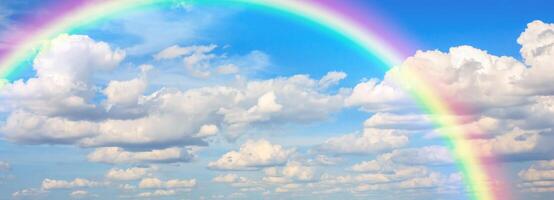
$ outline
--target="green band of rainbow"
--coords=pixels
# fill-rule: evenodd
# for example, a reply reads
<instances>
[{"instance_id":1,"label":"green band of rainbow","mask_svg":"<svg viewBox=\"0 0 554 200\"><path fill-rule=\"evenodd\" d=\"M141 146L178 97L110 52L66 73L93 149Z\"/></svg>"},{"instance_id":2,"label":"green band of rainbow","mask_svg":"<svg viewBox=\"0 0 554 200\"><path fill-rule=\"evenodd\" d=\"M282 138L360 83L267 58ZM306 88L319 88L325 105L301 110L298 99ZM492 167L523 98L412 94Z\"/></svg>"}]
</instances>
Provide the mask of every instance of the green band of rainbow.
<instances>
[{"instance_id":1,"label":"green band of rainbow","mask_svg":"<svg viewBox=\"0 0 554 200\"><path fill-rule=\"evenodd\" d=\"M59 16L44 20L39 20L38 24L29 25L37 28L29 28L28 35L13 39L15 47L6 52L0 53L0 81L0 85L16 79L17 71L30 66L29 62L45 42L61 33L66 33L83 26L92 24L99 20L131 10L163 5L174 5L178 3L190 1L168 0L83 0L78 2L77 6L69 7L61 11ZM389 41L385 41L383 34L378 34L378 30L361 22L358 16L354 16L346 10L341 10L329 4L334 1L298 0L230 0L226 1L200 0L193 3L224 4L237 4L275 11L318 25L346 39L372 56L380 60L385 66L392 67L401 63L405 56ZM489 184L490 179L484 166L479 157L473 149L470 142L466 137L462 128L456 128L460 123L451 117L443 117L455 115L456 105L449 104L437 91L416 72L403 68L399 83L403 84L426 112L432 116L434 121L438 127L455 127L446 129L442 134L456 158L458 164L464 175L464 181L470 191L472 199L487 200L497 199L499 195L494 192Z\"/></svg>"}]
</instances>

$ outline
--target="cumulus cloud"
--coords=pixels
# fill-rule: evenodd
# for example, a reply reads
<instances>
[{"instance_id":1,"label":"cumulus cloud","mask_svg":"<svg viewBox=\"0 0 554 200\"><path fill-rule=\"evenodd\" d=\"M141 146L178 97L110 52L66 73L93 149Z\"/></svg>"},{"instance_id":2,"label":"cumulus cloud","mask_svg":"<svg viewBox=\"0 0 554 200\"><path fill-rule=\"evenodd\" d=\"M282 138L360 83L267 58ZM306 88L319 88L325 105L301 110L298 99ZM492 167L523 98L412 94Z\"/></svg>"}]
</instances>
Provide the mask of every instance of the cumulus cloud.
<instances>
[{"instance_id":1,"label":"cumulus cloud","mask_svg":"<svg viewBox=\"0 0 554 200\"><path fill-rule=\"evenodd\" d=\"M554 160L544 160L542 161L538 161L534 163L528 168L520 171L518 175L523 182L517 185L524 191L533 192L549 192L554 191Z\"/></svg>"},{"instance_id":2,"label":"cumulus cloud","mask_svg":"<svg viewBox=\"0 0 554 200\"><path fill-rule=\"evenodd\" d=\"M450 150L446 147L442 146L426 146L424 147L418 148L396 149L389 153L381 155L381 157L385 157L395 163L409 165L433 165L450 164L454 163L454 159L452 155Z\"/></svg>"},{"instance_id":3,"label":"cumulus cloud","mask_svg":"<svg viewBox=\"0 0 554 200\"><path fill-rule=\"evenodd\" d=\"M107 86L103 91L103 92L106 97L105 103L108 109L115 105L121 106L125 106L136 105L146 89L148 85L147 79L147 75L148 71L154 67L150 65L144 65L140 67L141 69L141 75L138 77L130 80L122 81L117 81L113 80L109 82Z\"/></svg>"},{"instance_id":4,"label":"cumulus cloud","mask_svg":"<svg viewBox=\"0 0 554 200\"><path fill-rule=\"evenodd\" d=\"M223 183L231 183L236 181L239 177L237 174L226 174L224 175L219 175L213 178L212 182Z\"/></svg>"},{"instance_id":5,"label":"cumulus cloud","mask_svg":"<svg viewBox=\"0 0 554 200\"><path fill-rule=\"evenodd\" d=\"M42 189L32 188L28 188L30 189L25 189L17 191L13 193L12 192L12 197L16 199L27 199L25 198L35 199L40 197L44 197L48 192L48 191Z\"/></svg>"},{"instance_id":6,"label":"cumulus cloud","mask_svg":"<svg viewBox=\"0 0 554 200\"><path fill-rule=\"evenodd\" d=\"M78 188L93 187L97 187L105 185L104 183L93 181L87 179L79 178L75 178L75 179L71 181L61 180L50 179L46 178L42 182L41 188L45 190L58 189L65 189Z\"/></svg>"},{"instance_id":7,"label":"cumulus cloud","mask_svg":"<svg viewBox=\"0 0 554 200\"><path fill-rule=\"evenodd\" d=\"M197 183L195 179L186 180L174 179L163 181L157 178L143 178L139 183L139 188L163 188L167 189L186 188L190 188L195 187Z\"/></svg>"},{"instance_id":8,"label":"cumulus cloud","mask_svg":"<svg viewBox=\"0 0 554 200\"><path fill-rule=\"evenodd\" d=\"M332 72L329 72L324 76L320 79L318 83L319 87L323 88L327 88L331 86L333 86L339 83L339 82L347 77L347 74L343 72L334 71L330 71Z\"/></svg>"},{"instance_id":9,"label":"cumulus cloud","mask_svg":"<svg viewBox=\"0 0 554 200\"><path fill-rule=\"evenodd\" d=\"M134 168L123 169L113 168L109 170L106 174L106 178L113 180L122 180L126 181L131 180L137 180L147 175L151 170L150 168L146 168L132 167Z\"/></svg>"},{"instance_id":10,"label":"cumulus cloud","mask_svg":"<svg viewBox=\"0 0 554 200\"><path fill-rule=\"evenodd\" d=\"M407 136L395 130L366 128L361 134L349 134L328 139L317 147L318 151L340 154L369 154L381 152L406 145L409 140Z\"/></svg>"},{"instance_id":11,"label":"cumulus cloud","mask_svg":"<svg viewBox=\"0 0 554 200\"><path fill-rule=\"evenodd\" d=\"M93 86L91 82L92 75L96 72L110 70L116 67L125 57L125 53L120 50L113 50L107 43L95 41L87 36L77 35L67 35L63 34L55 38L46 45L48 46L39 52L33 63L33 68L36 72L36 76L27 80L18 80L12 83L7 84L0 92L0 96L4 104L15 109L20 109L42 115L55 116L63 116L73 118L85 118L97 115L96 106L90 102L94 95Z\"/></svg>"},{"instance_id":12,"label":"cumulus cloud","mask_svg":"<svg viewBox=\"0 0 554 200\"><path fill-rule=\"evenodd\" d=\"M143 192L138 194L137 196L140 197L154 197L171 196L175 195L178 193L174 190L156 190L152 192Z\"/></svg>"},{"instance_id":13,"label":"cumulus cloud","mask_svg":"<svg viewBox=\"0 0 554 200\"><path fill-rule=\"evenodd\" d=\"M286 149L280 145L270 143L269 141L261 139L262 140L248 140L242 145L238 151L231 151L221 156L221 158L213 162L210 162L208 166L210 169L223 170L255 170L266 166L283 165L295 151L295 149Z\"/></svg>"},{"instance_id":14,"label":"cumulus cloud","mask_svg":"<svg viewBox=\"0 0 554 200\"><path fill-rule=\"evenodd\" d=\"M105 147L101 148L98 148L92 152L88 156L88 160L92 162L98 162L114 164L125 163L139 163L144 162L157 163L180 162L185 162L191 160L193 156L190 151L186 149L182 149L175 147L164 149L146 151L130 152L118 147Z\"/></svg>"},{"instance_id":15,"label":"cumulus cloud","mask_svg":"<svg viewBox=\"0 0 554 200\"><path fill-rule=\"evenodd\" d=\"M79 199L80 198L84 198L88 196L89 194L89 192L84 190L77 190L72 192L71 191L70 196L73 198Z\"/></svg>"},{"instance_id":16,"label":"cumulus cloud","mask_svg":"<svg viewBox=\"0 0 554 200\"><path fill-rule=\"evenodd\" d=\"M216 48L217 48L217 45L213 44L209 44L211 45L195 45L191 46L183 47L176 45L171 46L165 49L154 55L154 59L158 60L167 59L171 59L187 55L196 54L206 53L210 52Z\"/></svg>"},{"instance_id":17,"label":"cumulus cloud","mask_svg":"<svg viewBox=\"0 0 554 200\"><path fill-rule=\"evenodd\" d=\"M102 89L88 81L94 73L89 70L112 70L124 57L124 53L111 50L104 42L96 42L85 36L66 36L57 39L52 46L61 46L68 49L76 48L75 53L82 52L83 60L92 60L84 63L68 60L57 51L50 53L46 49L36 60L42 67L51 65L44 56L61 57L62 61L51 62L65 66L59 68L49 67L48 70L36 67L37 77L26 82L22 80L10 83L7 90L3 92L2 99L10 101L14 106L6 122L0 129L9 140L20 143L31 144L73 144L85 147L111 147L153 149L160 149L180 145L206 145L203 139L221 132L228 139L233 140L245 133L252 127L293 123L306 123L324 120L342 108L343 94L328 94L317 85L321 80L313 79L306 75L298 75L264 80L248 81L243 79L233 86L211 86L182 90L167 88L162 88L149 94L144 94L148 87L147 73L154 67L147 65L140 66L141 73L135 78L124 80L112 80ZM39 89L35 92L26 94L31 81L44 77L60 77L72 84L80 84L76 88L55 85L63 83L58 80L36 83L42 87L51 87L51 89ZM61 92L65 100L38 93L44 91ZM65 111L45 111L40 109L57 109L54 104L61 102ZM41 105L33 106L23 98L32 94L33 101L38 101ZM91 100L99 95L106 98L99 102ZM194 51L210 52L212 47ZM252 58L264 57L252 54ZM96 66L80 66L91 63ZM79 40L86 44L77 44ZM73 67L80 68L72 72ZM73 127L68 130L63 127Z\"/></svg>"},{"instance_id":18,"label":"cumulus cloud","mask_svg":"<svg viewBox=\"0 0 554 200\"><path fill-rule=\"evenodd\" d=\"M266 176L263 179L265 182L275 184L275 183L280 184L286 183L303 182L308 182L315 181L319 178L317 173L314 167L306 165L300 162L296 161L290 161L280 170L274 167L270 168L266 168L264 171Z\"/></svg>"},{"instance_id":19,"label":"cumulus cloud","mask_svg":"<svg viewBox=\"0 0 554 200\"><path fill-rule=\"evenodd\" d=\"M536 21L528 24L527 28L516 41L522 46L521 51L524 63L512 57L491 55L486 51L469 46L451 47L448 52L435 51L420 51L386 73L382 81L374 79L357 84L345 101L345 105L357 107L369 112L378 112L365 122L367 127L383 129L389 128L433 133L447 131L451 128L461 129L471 139L483 156L501 155L507 159L524 159L526 154L527 159L549 159L552 149L547 143L553 139L548 135L553 124L550 120L544 120L552 117L554 112L552 101L551 73L554 57L553 40L554 25ZM453 118L460 122L456 127L444 127L434 130L430 122L431 117L416 110L414 104L405 91L415 89L409 79L402 78L407 73L411 75L416 74L440 94L444 101L456 107L453 116L439 116Z\"/></svg>"}]
</instances>

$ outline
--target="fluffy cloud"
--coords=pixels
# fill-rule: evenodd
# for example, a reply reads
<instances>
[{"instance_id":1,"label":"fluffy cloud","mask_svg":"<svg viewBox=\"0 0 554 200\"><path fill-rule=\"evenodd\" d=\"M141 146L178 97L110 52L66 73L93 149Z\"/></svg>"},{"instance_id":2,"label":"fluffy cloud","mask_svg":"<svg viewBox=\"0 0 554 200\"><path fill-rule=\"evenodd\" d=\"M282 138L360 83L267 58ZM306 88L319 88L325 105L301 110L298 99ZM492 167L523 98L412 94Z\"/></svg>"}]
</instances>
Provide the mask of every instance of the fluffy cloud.
<instances>
[{"instance_id":1,"label":"fluffy cloud","mask_svg":"<svg viewBox=\"0 0 554 200\"><path fill-rule=\"evenodd\" d=\"M11 113L3 127L0 127L0 131L6 133L5 136L8 140L21 143L32 144L50 143L65 144L69 144L83 138L97 135L98 127L95 123L86 121L75 121L60 117L49 117L37 115L28 112L20 111L16 111Z\"/></svg>"},{"instance_id":2,"label":"fluffy cloud","mask_svg":"<svg viewBox=\"0 0 554 200\"><path fill-rule=\"evenodd\" d=\"M55 116L63 116L73 118L89 118L98 114L95 105L89 102L94 96L93 86L90 81L94 73L98 71L104 71L114 69L125 57L125 53L120 50L112 50L108 44L103 42L97 42L86 36L76 35L60 35L47 44L45 48L39 52L33 63L33 68L36 72L36 77L28 79L27 81L19 80L6 85L0 92L0 96L4 100L2 103L14 109L20 109L42 115Z\"/></svg>"},{"instance_id":3,"label":"fluffy cloud","mask_svg":"<svg viewBox=\"0 0 554 200\"><path fill-rule=\"evenodd\" d=\"M152 169L148 168L144 168L134 167L133 168L123 169L111 168L106 174L106 178L113 180L136 180L141 178L145 176Z\"/></svg>"},{"instance_id":4,"label":"fluffy cloud","mask_svg":"<svg viewBox=\"0 0 554 200\"><path fill-rule=\"evenodd\" d=\"M58 189L68 189L75 188L92 187L96 187L104 185L104 183L102 183L85 179L81 178L75 178L74 180L70 181L62 180L48 179L44 179L42 183L41 188L45 190Z\"/></svg>"},{"instance_id":5,"label":"fluffy cloud","mask_svg":"<svg viewBox=\"0 0 554 200\"><path fill-rule=\"evenodd\" d=\"M381 155L381 157L388 159L395 163L409 165L429 165L452 164L454 161L451 152L448 148L441 146L424 146L426 147L417 148L397 149L392 151L392 152Z\"/></svg>"},{"instance_id":6,"label":"fluffy cloud","mask_svg":"<svg viewBox=\"0 0 554 200\"><path fill-rule=\"evenodd\" d=\"M221 158L214 162L210 162L208 166L210 169L223 170L253 170L261 168L259 167L278 165L284 164L295 151L294 149L286 149L279 145L275 145L266 140L261 139L256 141L252 140L248 140L242 145L238 151L231 151L221 156Z\"/></svg>"},{"instance_id":7,"label":"fluffy cloud","mask_svg":"<svg viewBox=\"0 0 554 200\"><path fill-rule=\"evenodd\" d=\"M547 161L539 161L527 169L525 170L520 171L518 175L524 180L527 181L539 181L550 180L554 180L554 160L551 160Z\"/></svg>"},{"instance_id":8,"label":"fluffy cloud","mask_svg":"<svg viewBox=\"0 0 554 200\"><path fill-rule=\"evenodd\" d=\"M141 180L139 184L139 188L163 188L167 189L186 188L190 188L195 187L197 183L195 179L185 180L173 179L165 181L155 178L145 178Z\"/></svg>"},{"instance_id":9,"label":"fluffy cloud","mask_svg":"<svg viewBox=\"0 0 554 200\"><path fill-rule=\"evenodd\" d=\"M29 189L25 189L12 193L12 197L16 199L23 199L28 198L35 199L39 197L45 196L48 192L48 191L41 189L31 188Z\"/></svg>"},{"instance_id":10,"label":"fluffy cloud","mask_svg":"<svg viewBox=\"0 0 554 200\"><path fill-rule=\"evenodd\" d=\"M176 147L169 148L165 149L146 151L140 152L130 152L118 147L105 147L103 148L99 148L92 152L88 156L88 160L92 162L98 162L115 164L122 163L136 163L147 162L156 163L179 162L190 161L193 157L190 151L181 149Z\"/></svg>"},{"instance_id":11,"label":"fluffy cloud","mask_svg":"<svg viewBox=\"0 0 554 200\"><path fill-rule=\"evenodd\" d=\"M174 190L156 190L152 192L146 192L140 193L136 196L141 197L154 197L171 196L175 195L178 193Z\"/></svg>"},{"instance_id":12,"label":"fluffy cloud","mask_svg":"<svg viewBox=\"0 0 554 200\"><path fill-rule=\"evenodd\" d=\"M81 190L78 190L71 192L70 195L72 198L83 198L88 196L89 194L89 192L87 191Z\"/></svg>"},{"instance_id":13,"label":"fluffy cloud","mask_svg":"<svg viewBox=\"0 0 554 200\"><path fill-rule=\"evenodd\" d=\"M192 88L183 91L175 89L163 88L150 94L144 94L148 87L147 73L154 67L147 65L140 66L141 73L135 78L124 80L110 80L102 90L91 81L95 71L113 69L124 57L124 53L112 50L104 42L96 42L85 36L70 36L64 35L52 42L52 47L41 52L35 63L37 77L8 84L0 96L11 106L7 121L0 129L9 140L20 143L31 144L74 144L86 147L111 147L153 149L161 149L179 145L207 145L202 139L222 132L229 139L234 139L247 132L252 127L280 124L297 123L307 123L327 119L331 114L340 110L342 106L343 94L328 94L318 86L319 82L327 84L338 82L345 74L334 72L319 80L313 79L306 75L298 75L265 80L248 81L240 78L234 86L216 86ZM173 48L177 55L184 56L189 51L196 53L205 53L213 50L214 46L202 47L198 46L186 51L178 48ZM75 61L60 53L69 52L75 53ZM33 92L29 87L33 84L51 89L40 88ZM160 54L160 59L172 57L168 52ZM249 56L257 59L262 56L253 54ZM60 86L67 82L76 86ZM98 102L98 95L106 98ZM61 65L58 69L52 64ZM33 101L26 101L27 96ZM40 94L45 92L53 94Z\"/></svg>"},{"instance_id":14,"label":"fluffy cloud","mask_svg":"<svg viewBox=\"0 0 554 200\"><path fill-rule=\"evenodd\" d=\"M107 103L107 109L111 109L112 106L116 105L121 106L125 106L136 105L146 89L148 84L147 79L147 72L154 67L150 65L144 65L140 67L142 72L140 76L134 79L123 81L110 81L106 87L103 92L106 97L105 105Z\"/></svg>"},{"instance_id":15,"label":"fluffy cloud","mask_svg":"<svg viewBox=\"0 0 554 200\"><path fill-rule=\"evenodd\" d=\"M176 45L169 47L161 51L155 55L153 57L157 60L167 59L171 59L187 55L196 54L208 53L217 48L217 45L212 44L210 45L198 45L183 47Z\"/></svg>"},{"instance_id":16,"label":"fluffy cloud","mask_svg":"<svg viewBox=\"0 0 554 200\"><path fill-rule=\"evenodd\" d=\"M265 176L262 180L270 184L285 184L297 182L310 182L315 181L319 178L314 167L306 165L300 162L296 161L289 161L280 171L275 167L267 168L264 170Z\"/></svg>"},{"instance_id":17,"label":"fluffy cloud","mask_svg":"<svg viewBox=\"0 0 554 200\"><path fill-rule=\"evenodd\" d=\"M548 159L552 151L551 145L546 144L553 139L549 135L552 124L551 120L545 120L554 116L552 89L551 85L554 54L553 46L554 42L554 25L536 21L528 24L527 28L518 39L518 43L522 46L521 53L525 63L511 57L492 55L483 50L468 46L451 47L448 52L432 51L420 51L386 73L382 81L373 79L356 85L345 101L345 105L359 107L363 110L377 113L365 122L367 127L383 129L389 128L425 132L441 132L453 128L461 129L472 141L483 156L501 155L507 159L522 159L522 155L530 155L526 159ZM461 123L456 127L443 127L433 131L430 118L415 109L414 103L404 91L414 89L410 79L403 78L405 74L412 75L417 74L420 79L431 85L433 90L440 94L444 101L457 107L452 116L440 116L454 118Z\"/></svg>"},{"instance_id":18,"label":"fluffy cloud","mask_svg":"<svg viewBox=\"0 0 554 200\"><path fill-rule=\"evenodd\" d=\"M554 160L545 160L543 161L538 161L533 164L527 169L522 170L517 174L523 182L517 185L523 190L530 192L550 192L554 191Z\"/></svg>"},{"instance_id":19,"label":"fluffy cloud","mask_svg":"<svg viewBox=\"0 0 554 200\"><path fill-rule=\"evenodd\" d=\"M214 182L221 183L231 183L236 181L239 177L238 175L234 174L224 174L226 175L221 175L214 177L212 181Z\"/></svg>"},{"instance_id":20,"label":"fluffy cloud","mask_svg":"<svg viewBox=\"0 0 554 200\"><path fill-rule=\"evenodd\" d=\"M324 76L320 79L318 83L319 87L323 88L327 88L334 85L338 84L339 82L347 77L347 74L343 72L334 71L330 71L332 72L329 72Z\"/></svg>"},{"instance_id":21,"label":"fluffy cloud","mask_svg":"<svg viewBox=\"0 0 554 200\"><path fill-rule=\"evenodd\" d=\"M361 134L352 134L331 138L327 140L316 148L319 150L325 152L340 154L368 154L381 152L406 145L408 142L408 137L405 135L395 130L366 128Z\"/></svg>"},{"instance_id":22,"label":"fluffy cloud","mask_svg":"<svg viewBox=\"0 0 554 200\"><path fill-rule=\"evenodd\" d=\"M356 172L365 173L369 172L373 173L377 172L382 173L391 173L396 174L396 179L399 176L403 176L407 174L411 174L418 171L423 173L428 171L427 169L419 166L430 165L435 165L452 164L454 161L449 150L445 147L439 146L427 146L419 148L394 149L392 152L379 155L376 159L362 162L356 164L351 167L352 171Z\"/></svg>"}]
</instances>

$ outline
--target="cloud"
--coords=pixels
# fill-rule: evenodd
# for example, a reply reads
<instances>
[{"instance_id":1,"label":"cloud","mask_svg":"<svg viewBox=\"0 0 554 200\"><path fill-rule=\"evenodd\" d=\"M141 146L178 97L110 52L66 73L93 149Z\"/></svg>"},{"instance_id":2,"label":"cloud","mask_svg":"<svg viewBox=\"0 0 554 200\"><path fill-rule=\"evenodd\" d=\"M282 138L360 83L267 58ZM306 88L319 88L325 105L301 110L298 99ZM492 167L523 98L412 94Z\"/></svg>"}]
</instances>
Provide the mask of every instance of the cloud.
<instances>
[{"instance_id":1,"label":"cloud","mask_svg":"<svg viewBox=\"0 0 554 200\"><path fill-rule=\"evenodd\" d=\"M181 62L176 64L183 66L190 76L203 79L210 78L217 74L223 75L236 74L241 71L245 74L251 72L257 71L264 68L270 64L268 56L264 53L260 51L253 51L245 55L235 55L229 56L225 54L220 54L214 53L218 46L213 44L208 45L197 45L182 47L176 45L166 48L154 56L155 60L160 61L179 58Z\"/></svg>"},{"instance_id":2,"label":"cloud","mask_svg":"<svg viewBox=\"0 0 554 200\"><path fill-rule=\"evenodd\" d=\"M25 189L17 191L13 193L12 192L12 197L16 199L24 199L28 198L32 199L36 199L40 197L44 197L48 192L48 191L41 189L32 188L28 189Z\"/></svg>"},{"instance_id":3,"label":"cloud","mask_svg":"<svg viewBox=\"0 0 554 200\"><path fill-rule=\"evenodd\" d=\"M125 181L132 180L137 180L147 175L151 170L150 168L146 168L132 167L134 168L123 169L113 168L109 170L106 174L106 178L113 180L121 180Z\"/></svg>"},{"instance_id":4,"label":"cloud","mask_svg":"<svg viewBox=\"0 0 554 200\"><path fill-rule=\"evenodd\" d=\"M195 187L197 183L196 179L185 180L173 179L165 181L163 181L157 178L145 178L141 180L139 184L139 188L147 189L150 188L163 188L167 189L186 188L190 188Z\"/></svg>"},{"instance_id":5,"label":"cloud","mask_svg":"<svg viewBox=\"0 0 554 200\"><path fill-rule=\"evenodd\" d=\"M3 104L14 109L21 109L25 111L50 116L60 116L79 119L98 115L97 107L89 102L94 96L93 86L90 80L94 72L110 70L116 67L125 57L125 53L121 50L113 50L107 43L101 42L96 42L87 36L79 35L68 35L62 34L48 43L46 47L39 52L33 63L33 68L36 72L36 76L25 81L21 79L6 85L0 92L0 96Z\"/></svg>"},{"instance_id":6,"label":"cloud","mask_svg":"<svg viewBox=\"0 0 554 200\"><path fill-rule=\"evenodd\" d=\"M403 114L387 113L379 112L374 114L364 122L364 127L367 127L381 129L393 129L411 131L421 131L430 130L434 128L435 126L429 116L420 114Z\"/></svg>"},{"instance_id":7,"label":"cloud","mask_svg":"<svg viewBox=\"0 0 554 200\"><path fill-rule=\"evenodd\" d=\"M87 179L79 178L75 178L75 179L71 181L61 180L50 179L46 178L42 182L41 188L45 190L60 189L82 188L89 187L97 187L102 186L105 184L100 182L92 181Z\"/></svg>"},{"instance_id":8,"label":"cloud","mask_svg":"<svg viewBox=\"0 0 554 200\"><path fill-rule=\"evenodd\" d=\"M368 127L384 129L389 128L420 132L426 132L430 135L454 128L461 129L472 141L482 156L500 155L505 160L540 159L549 159L553 148L546 144L553 139L549 134L553 125L550 119L554 114L552 105L553 93L551 85L554 54L554 25L535 21L528 24L527 28L518 39L518 43L522 46L521 51L524 63L512 57L492 55L485 51L469 46L451 47L448 52L435 51L419 51L399 65L389 70L381 81L374 79L357 84L345 101L346 106L358 107L364 111L377 112L364 124ZM423 114L416 107L405 91L419 88L409 88L413 84L402 78L405 73L409 75L416 74L440 94L443 100L456 108L452 116L439 116L443 117L451 117L462 123L455 127L443 127L432 130L430 117ZM399 87L404 84L408 87Z\"/></svg>"},{"instance_id":9,"label":"cloud","mask_svg":"<svg viewBox=\"0 0 554 200\"><path fill-rule=\"evenodd\" d=\"M89 192L87 191L81 190L77 190L72 192L71 191L70 196L73 198L83 198L89 196Z\"/></svg>"},{"instance_id":10,"label":"cloud","mask_svg":"<svg viewBox=\"0 0 554 200\"><path fill-rule=\"evenodd\" d=\"M427 146L419 148L396 149L389 153L383 154L382 157L385 157L395 163L407 165L431 165L452 164L454 163L454 159L451 154L451 150L446 147L440 146Z\"/></svg>"},{"instance_id":11,"label":"cloud","mask_svg":"<svg viewBox=\"0 0 554 200\"><path fill-rule=\"evenodd\" d=\"M221 156L221 158L214 162L210 162L208 166L210 169L221 170L255 170L262 167L279 165L284 164L295 151L294 149L284 149L281 145L271 144L269 141L261 139L262 140L248 140L242 145L238 151L231 151Z\"/></svg>"},{"instance_id":12,"label":"cloud","mask_svg":"<svg viewBox=\"0 0 554 200\"><path fill-rule=\"evenodd\" d=\"M219 66L216 68L216 72L220 74L235 74L239 72L239 67L233 64L226 64L224 65Z\"/></svg>"},{"instance_id":13,"label":"cloud","mask_svg":"<svg viewBox=\"0 0 554 200\"><path fill-rule=\"evenodd\" d=\"M379 129L365 128L361 134L349 134L328 139L323 143L317 146L317 150L330 153L339 154L368 154L377 153L406 145L408 142L408 137L401 133L395 130L387 130Z\"/></svg>"},{"instance_id":14,"label":"cloud","mask_svg":"<svg viewBox=\"0 0 554 200\"><path fill-rule=\"evenodd\" d=\"M212 181L218 183L224 183L229 184L234 187L243 188L247 188L251 187L260 186L260 183L258 182L243 176L239 176L236 174L226 174L224 175L219 175L213 178Z\"/></svg>"},{"instance_id":15,"label":"cloud","mask_svg":"<svg viewBox=\"0 0 554 200\"><path fill-rule=\"evenodd\" d=\"M523 170L518 173L519 177L526 181L539 181L550 180L554 180L554 160L550 160L548 161L539 161L535 163L529 168L525 170Z\"/></svg>"},{"instance_id":16,"label":"cloud","mask_svg":"<svg viewBox=\"0 0 554 200\"><path fill-rule=\"evenodd\" d=\"M212 179L213 182L222 183L232 183L239 179L239 176L235 174L224 174L226 175L221 175L217 176Z\"/></svg>"},{"instance_id":17,"label":"cloud","mask_svg":"<svg viewBox=\"0 0 554 200\"><path fill-rule=\"evenodd\" d=\"M528 168L520 171L518 175L523 182L517 185L524 191L531 192L550 192L554 191L554 160L544 160L542 161L538 161L534 163Z\"/></svg>"},{"instance_id":18,"label":"cloud","mask_svg":"<svg viewBox=\"0 0 554 200\"><path fill-rule=\"evenodd\" d=\"M212 51L216 48L217 48L217 45L213 44L209 44L211 45L197 45L182 47L178 45L174 45L167 48L154 55L154 59L159 60L166 59L170 59L177 58L183 56L195 54L199 54L208 53Z\"/></svg>"},{"instance_id":19,"label":"cloud","mask_svg":"<svg viewBox=\"0 0 554 200\"><path fill-rule=\"evenodd\" d=\"M136 78L130 80L122 81L117 81L113 80L109 82L105 89L104 87L103 93L106 97L105 104L107 104L107 109L110 110L114 105L123 106L128 106L137 105L140 98L142 96L148 85L147 77L147 73L154 67L150 65L140 65L141 72L140 76Z\"/></svg>"},{"instance_id":20,"label":"cloud","mask_svg":"<svg viewBox=\"0 0 554 200\"><path fill-rule=\"evenodd\" d=\"M65 36L59 38L54 44L62 43L64 48L77 49L75 53L83 52L80 60L94 60L86 63L96 65L72 72L70 65L37 72L38 77L14 82L1 99L14 103L6 122L0 129L13 142L29 144L73 144L85 147L112 147L150 149L158 149L181 145L207 145L202 139L221 131L228 140L234 140L254 127L293 123L308 123L324 120L342 108L343 94L330 94L318 87L319 80L313 79L306 75L299 75L263 80L249 81L242 79L232 86L209 86L184 90L162 88L149 94L143 94L148 88L147 74L154 66L145 65L139 66L141 72L137 77L126 80L110 80L103 89L89 81L85 81L75 77L92 78L91 70L112 70L123 58L124 54L110 50L109 46L102 42L96 42L86 36ZM46 67L50 64L43 57L47 57L59 64L76 65L81 63L57 54L44 50L37 59ZM39 91L25 95L15 95L14 91L26 93L32 81L37 81L36 86L51 88L45 91L51 91L64 100L47 95L34 95L44 91ZM79 83L78 87L59 86L64 80L69 84ZM56 109L56 103L61 103L59 108L64 112L42 109ZM62 81L50 78L52 74L62 77ZM261 59L261 55L253 54L247 57ZM29 95L33 96L33 102L24 100ZM43 75L47 78L47 82L42 81ZM90 53L81 49L90 49ZM74 127L69 130L62 127Z\"/></svg>"},{"instance_id":21,"label":"cloud","mask_svg":"<svg viewBox=\"0 0 554 200\"><path fill-rule=\"evenodd\" d=\"M343 72L334 71L330 71L332 72L329 72L324 76L320 79L318 83L319 87L323 88L327 88L331 86L333 86L339 83L339 82L347 77L347 74Z\"/></svg>"},{"instance_id":22,"label":"cloud","mask_svg":"<svg viewBox=\"0 0 554 200\"><path fill-rule=\"evenodd\" d=\"M194 156L189 151L175 147L164 149L154 150L148 151L130 152L118 147L104 147L102 148L98 148L87 156L89 161L94 162L99 162L112 164L127 163L140 163L144 162L151 163L158 163L181 162L186 162L191 160Z\"/></svg>"},{"instance_id":23,"label":"cloud","mask_svg":"<svg viewBox=\"0 0 554 200\"><path fill-rule=\"evenodd\" d=\"M266 176L262 179L266 181L272 183L278 183L301 182L308 182L317 180L319 178L317 175L314 167L304 165L303 163L296 161L289 161L281 170L279 175L279 171L271 172L271 167L265 171Z\"/></svg>"},{"instance_id":24,"label":"cloud","mask_svg":"<svg viewBox=\"0 0 554 200\"><path fill-rule=\"evenodd\" d=\"M156 190L152 192L146 192L140 193L136 196L141 197L154 197L171 196L175 195L178 193L174 190Z\"/></svg>"},{"instance_id":25,"label":"cloud","mask_svg":"<svg viewBox=\"0 0 554 200\"><path fill-rule=\"evenodd\" d=\"M95 123L86 121L75 121L60 117L52 117L42 116L22 111L16 111L11 113L6 122L0 129L0 131L6 133L5 136L8 140L20 143L31 144L53 143L60 144L71 144L83 138L93 136L97 134L98 127Z\"/></svg>"}]
</instances>

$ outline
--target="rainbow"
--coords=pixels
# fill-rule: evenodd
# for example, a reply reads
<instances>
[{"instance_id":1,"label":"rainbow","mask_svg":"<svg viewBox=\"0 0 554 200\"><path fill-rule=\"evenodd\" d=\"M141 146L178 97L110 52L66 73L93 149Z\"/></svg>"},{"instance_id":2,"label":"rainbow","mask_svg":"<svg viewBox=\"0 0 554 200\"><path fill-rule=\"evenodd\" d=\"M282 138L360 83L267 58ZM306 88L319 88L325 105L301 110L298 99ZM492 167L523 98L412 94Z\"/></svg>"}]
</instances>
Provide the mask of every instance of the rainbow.
<instances>
[{"instance_id":1,"label":"rainbow","mask_svg":"<svg viewBox=\"0 0 554 200\"><path fill-rule=\"evenodd\" d=\"M394 34L387 26L383 26L380 18L365 11L356 10L354 6L349 6L328 0L219 0L198 0L193 2L177 0L74 0L62 5L54 5L49 8L55 14L38 19L28 19L20 29L22 34L3 36L4 41L10 41L12 48L5 49L0 51L0 84L15 80L19 71L30 66L30 62L46 41L62 33L69 33L80 27L91 25L100 20L129 11L156 6L171 6L179 3L234 4L285 14L318 26L334 33L350 42L381 62L383 66L392 67L401 63L409 55L401 49L409 43ZM445 116L455 115L463 106L448 101L440 92L436 90L416 72L408 69L402 69L400 80L428 115L429 113L438 127L455 127L446 129L441 133L456 159L458 165L464 176L464 182L467 187L472 199L484 200L505 199L509 197L504 190L498 188L490 183L493 175L472 147L470 142L462 128L455 128L461 123L454 118Z\"/></svg>"}]
</instances>

